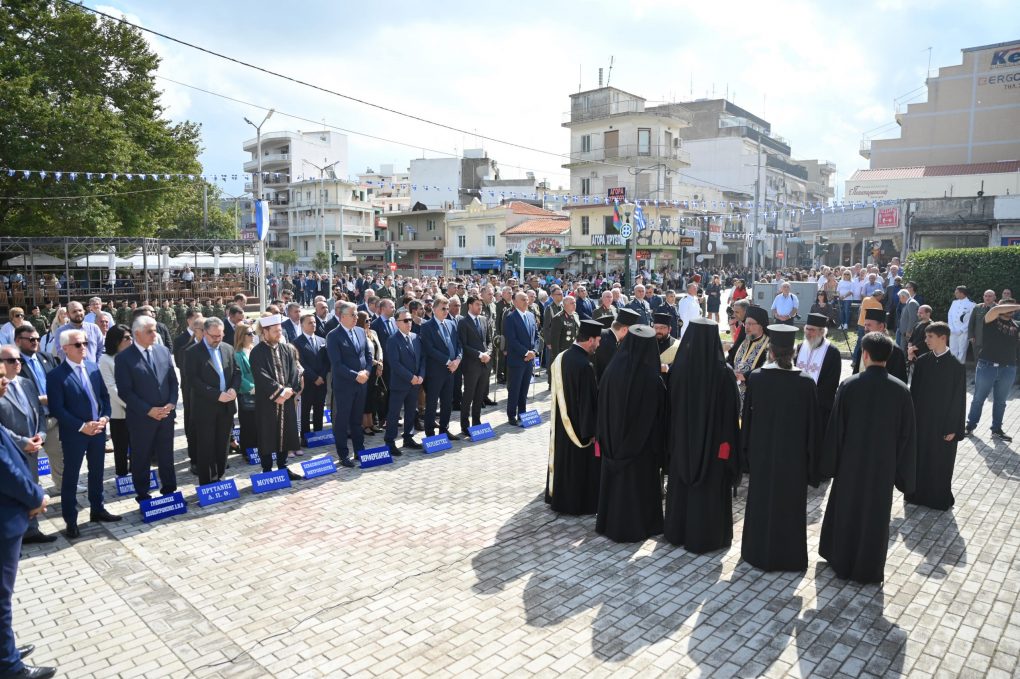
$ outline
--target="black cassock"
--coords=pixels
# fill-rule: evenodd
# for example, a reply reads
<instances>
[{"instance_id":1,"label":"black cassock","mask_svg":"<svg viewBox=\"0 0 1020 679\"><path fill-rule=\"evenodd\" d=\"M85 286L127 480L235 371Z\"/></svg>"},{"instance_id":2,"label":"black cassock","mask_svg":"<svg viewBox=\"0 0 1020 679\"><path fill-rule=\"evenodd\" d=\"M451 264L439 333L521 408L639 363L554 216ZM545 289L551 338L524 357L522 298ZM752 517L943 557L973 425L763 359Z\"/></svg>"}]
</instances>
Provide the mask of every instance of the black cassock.
<instances>
[{"instance_id":1,"label":"black cassock","mask_svg":"<svg viewBox=\"0 0 1020 679\"><path fill-rule=\"evenodd\" d=\"M602 330L599 344L594 353L593 362L595 372L597 380L601 380L604 372L615 354L618 347L618 340L613 330L611 328Z\"/></svg>"},{"instance_id":2,"label":"black cassock","mask_svg":"<svg viewBox=\"0 0 1020 679\"><path fill-rule=\"evenodd\" d=\"M808 565L806 512L807 485L818 486L818 456L821 432L815 382L798 369L788 370L766 367L755 371L748 377L741 426L744 465L750 476L742 539L741 556L749 564L766 571L805 571Z\"/></svg>"},{"instance_id":3,"label":"black cassock","mask_svg":"<svg viewBox=\"0 0 1020 679\"><path fill-rule=\"evenodd\" d=\"M886 371L891 375L895 377L905 384L907 383L907 366L906 357L903 351L898 345L894 344L892 353L886 363ZM860 366L863 362L863 358L858 358L859 363L852 364L852 370L853 374L859 374Z\"/></svg>"},{"instance_id":4,"label":"black cassock","mask_svg":"<svg viewBox=\"0 0 1020 679\"><path fill-rule=\"evenodd\" d=\"M550 407L555 423L552 434L550 466L547 475L545 499L554 511L575 515L594 514L597 510L601 468L601 459L595 456L595 443L580 447L573 442L567 432L562 412L558 407L559 388L562 387L562 400L574 435L579 443L586 444L593 441L596 431L597 385L594 370L587 352L575 344L566 349L558 358L559 381L555 377L557 368L554 361L553 376L554 402Z\"/></svg>"},{"instance_id":5,"label":"black cassock","mask_svg":"<svg viewBox=\"0 0 1020 679\"><path fill-rule=\"evenodd\" d=\"M917 434L917 469L915 491L905 495L906 502L945 511L953 506L952 479L958 443L965 433L966 375L965 367L947 350L942 356L937 357L932 353L925 354L915 362L910 389L913 400ZM953 440L948 442L943 439L947 434L954 434Z\"/></svg>"},{"instance_id":6,"label":"black cassock","mask_svg":"<svg viewBox=\"0 0 1020 679\"><path fill-rule=\"evenodd\" d=\"M664 441L662 421L666 411L665 388L659 375L658 351L654 336L642 337L628 332L602 377L599 386L597 433L602 459L602 469L595 531L617 542L637 542L662 533L663 523L661 468Z\"/></svg>"},{"instance_id":7,"label":"black cassock","mask_svg":"<svg viewBox=\"0 0 1020 679\"><path fill-rule=\"evenodd\" d=\"M277 453L278 468L285 467L287 453L301 448L294 397L279 405L272 399L287 386L297 392L300 388L300 379L297 365L292 354L282 343L272 346L266 342L261 342L251 349L249 358L255 385L255 411L258 447L264 471L271 466L271 453Z\"/></svg>"},{"instance_id":8,"label":"black cassock","mask_svg":"<svg viewBox=\"0 0 1020 679\"><path fill-rule=\"evenodd\" d=\"M871 366L861 373L846 380L838 390L822 450L821 478L834 478L823 520L819 552L841 578L864 583L881 583L886 559L893 486L907 494L914 490L916 470L915 424L912 399L906 386L880 366Z\"/></svg>"},{"instance_id":9,"label":"black cassock","mask_svg":"<svg viewBox=\"0 0 1020 679\"><path fill-rule=\"evenodd\" d=\"M668 477L665 518L665 538L675 545L683 545L689 552L703 553L729 547L733 537L732 490L740 481L739 421L740 399L733 371L725 362L716 322L705 319L692 319L669 373L670 406L668 415L669 429L666 451L668 458Z\"/></svg>"}]
</instances>

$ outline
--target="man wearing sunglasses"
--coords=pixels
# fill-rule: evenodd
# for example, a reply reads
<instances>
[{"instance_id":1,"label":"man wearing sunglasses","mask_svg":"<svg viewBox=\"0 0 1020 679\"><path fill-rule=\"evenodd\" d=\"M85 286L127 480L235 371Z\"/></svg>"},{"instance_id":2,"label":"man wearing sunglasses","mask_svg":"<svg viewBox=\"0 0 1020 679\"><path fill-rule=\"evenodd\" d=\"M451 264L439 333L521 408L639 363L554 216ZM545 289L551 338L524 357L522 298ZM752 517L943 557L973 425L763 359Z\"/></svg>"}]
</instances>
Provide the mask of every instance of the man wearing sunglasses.
<instances>
[{"instance_id":1,"label":"man wearing sunglasses","mask_svg":"<svg viewBox=\"0 0 1020 679\"><path fill-rule=\"evenodd\" d=\"M22 326L15 331L15 343L20 351L22 367L21 374L23 378L32 382L36 388L46 418L47 434L51 434L57 429L57 421L50 415L46 390L46 377L58 364L50 355L40 350L40 333L30 326ZM58 492L62 482L63 456L56 437L52 437L49 447L46 451L50 465L50 480Z\"/></svg>"},{"instance_id":2,"label":"man wearing sunglasses","mask_svg":"<svg viewBox=\"0 0 1020 679\"><path fill-rule=\"evenodd\" d=\"M77 519L76 491L83 460L88 464L88 497L91 509L90 520L106 522L119 521L121 517L112 514L104 508L103 479L105 456L105 430L111 414L110 398L97 364L87 358L90 343L83 330L69 329L60 334L61 349L67 360L47 375L47 393L50 412L58 420L64 461L64 473L61 486L61 508L66 527L66 534L69 539L80 537Z\"/></svg>"}]
</instances>

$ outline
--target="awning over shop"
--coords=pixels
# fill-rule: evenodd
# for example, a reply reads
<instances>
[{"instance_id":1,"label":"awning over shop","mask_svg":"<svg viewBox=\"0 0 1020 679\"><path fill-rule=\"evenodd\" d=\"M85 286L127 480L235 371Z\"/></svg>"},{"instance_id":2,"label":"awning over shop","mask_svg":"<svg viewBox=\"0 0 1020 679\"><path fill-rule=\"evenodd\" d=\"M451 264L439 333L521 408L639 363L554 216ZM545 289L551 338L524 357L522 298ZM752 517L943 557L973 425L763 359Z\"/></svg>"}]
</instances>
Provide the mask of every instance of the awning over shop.
<instances>
[{"instance_id":1,"label":"awning over shop","mask_svg":"<svg viewBox=\"0 0 1020 679\"><path fill-rule=\"evenodd\" d=\"M471 263L472 269L486 270L491 269L501 269L503 264L503 260L496 258L472 258Z\"/></svg>"},{"instance_id":2,"label":"awning over shop","mask_svg":"<svg viewBox=\"0 0 1020 679\"><path fill-rule=\"evenodd\" d=\"M563 261L563 256L527 256L524 262L524 269L556 269Z\"/></svg>"}]
</instances>

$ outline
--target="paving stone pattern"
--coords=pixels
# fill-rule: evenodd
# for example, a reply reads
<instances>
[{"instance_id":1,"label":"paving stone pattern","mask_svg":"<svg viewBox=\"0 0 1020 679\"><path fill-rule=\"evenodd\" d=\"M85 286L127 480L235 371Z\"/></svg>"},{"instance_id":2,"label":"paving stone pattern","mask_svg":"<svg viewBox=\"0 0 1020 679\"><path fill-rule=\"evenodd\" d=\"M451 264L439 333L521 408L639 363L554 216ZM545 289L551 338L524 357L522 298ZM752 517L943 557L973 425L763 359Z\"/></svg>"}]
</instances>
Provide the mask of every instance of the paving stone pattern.
<instances>
[{"instance_id":1,"label":"paving stone pattern","mask_svg":"<svg viewBox=\"0 0 1020 679\"><path fill-rule=\"evenodd\" d=\"M237 477L242 499L199 509L184 462L177 468L189 506L187 515L143 525L133 500L115 498L111 454L106 487L110 510L128 515L120 524L82 524L82 539L25 547L15 599L15 626L20 642L36 643L35 663L57 662L65 677L414 677L847 676L1017 676L1020 653L1020 524L1020 444L995 444L989 435L990 402L976 436L961 445L955 478L956 508L945 513L904 505L896 492L884 586L860 586L838 580L816 554L826 487L808 493L810 567L806 573L766 574L750 568L738 558L746 480L736 503L735 546L723 553L695 556L658 539L623 546L594 534L594 518L558 517L542 501L548 441L548 394L542 379L533 391L544 425L525 430L507 427L501 406L484 411L499 437L482 443L455 442L451 451L429 455L411 451L390 465L365 471L341 469L337 474L297 483L292 489L255 496L250 491L250 467L232 455L228 473ZM1009 402L1005 429L1020 434L1020 405ZM41 524L48 533L64 528L53 510ZM185 459L183 432L177 431L178 458Z\"/></svg>"}]
</instances>

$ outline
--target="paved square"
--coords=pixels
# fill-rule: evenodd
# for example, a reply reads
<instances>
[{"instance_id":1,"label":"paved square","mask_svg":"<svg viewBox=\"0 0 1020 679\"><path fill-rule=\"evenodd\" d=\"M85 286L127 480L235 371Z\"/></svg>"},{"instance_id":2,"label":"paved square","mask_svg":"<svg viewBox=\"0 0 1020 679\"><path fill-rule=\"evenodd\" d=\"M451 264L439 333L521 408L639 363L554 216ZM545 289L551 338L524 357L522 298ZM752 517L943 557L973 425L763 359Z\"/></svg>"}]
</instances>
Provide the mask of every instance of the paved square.
<instances>
[{"instance_id":1,"label":"paved square","mask_svg":"<svg viewBox=\"0 0 1020 679\"><path fill-rule=\"evenodd\" d=\"M542 502L549 424L525 430L508 427L499 407L484 411L499 436L478 444L459 442L442 454L407 453L391 466L340 473L294 484L293 489L253 496L247 476L254 470L232 455L228 472L237 476L242 499L202 509L191 486L182 486L189 503L187 515L143 525L133 500L115 498L110 457L106 488L111 511L130 515L118 524L82 524L81 540L25 547L15 600L15 627L20 641L39 645L32 661L59 664L62 677L153 677L714 676L1017 676L1020 653L1020 456L1015 445L994 444L988 434L990 402L976 437L961 444L954 486L957 507L947 513L905 506L896 492L885 584L865 587L838 581L816 553L826 486L809 494L809 569L806 573L764 574L739 561L745 481L736 504L735 544L728 552L696 557L661 540L619 546L593 533L594 518L556 517ZM1009 402L1005 430L1020 432L1020 404ZM547 420L548 396L544 383L535 386L536 406ZM49 533L64 528L53 509L41 525ZM183 462L178 468L182 481L193 481ZM178 430L178 457L184 458L183 432Z\"/></svg>"}]
</instances>

